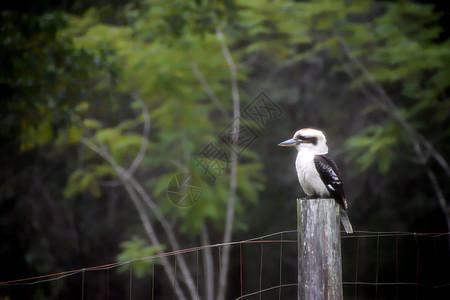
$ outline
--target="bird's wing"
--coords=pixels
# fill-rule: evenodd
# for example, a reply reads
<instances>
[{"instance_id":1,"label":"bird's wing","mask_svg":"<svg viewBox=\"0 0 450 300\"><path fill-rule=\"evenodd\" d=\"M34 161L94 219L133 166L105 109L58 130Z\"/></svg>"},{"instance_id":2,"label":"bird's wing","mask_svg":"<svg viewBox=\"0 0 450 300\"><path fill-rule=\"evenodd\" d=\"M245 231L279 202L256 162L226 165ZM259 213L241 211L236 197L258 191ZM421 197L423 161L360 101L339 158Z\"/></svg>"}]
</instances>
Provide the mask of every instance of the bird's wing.
<instances>
[{"instance_id":1,"label":"bird's wing","mask_svg":"<svg viewBox=\"0 0 450 300\"><path fill-rule=\"evenodd\" d=\"M342 182L340 179L340 174L336 164L331 158L326 155L316 155L314 159L315 167L326 187L332 196L342 207L345 211L347 208L347 202L346 200Z\"/></svg>"}]
</instances>

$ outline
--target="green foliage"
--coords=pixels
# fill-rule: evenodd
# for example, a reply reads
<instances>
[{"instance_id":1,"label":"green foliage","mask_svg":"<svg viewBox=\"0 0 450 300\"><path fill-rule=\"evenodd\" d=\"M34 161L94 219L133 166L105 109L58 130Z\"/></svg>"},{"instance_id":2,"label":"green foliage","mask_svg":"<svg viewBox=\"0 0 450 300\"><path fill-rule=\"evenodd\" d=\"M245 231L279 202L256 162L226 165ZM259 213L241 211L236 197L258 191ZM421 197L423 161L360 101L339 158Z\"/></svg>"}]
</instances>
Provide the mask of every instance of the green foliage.
<instances>
[{"instance_id":1,"label":"green foliage","mask_svg":"<svg viewBox=\"0 0 450 300\"><path fill-rule=\"evenodd\" d=\"M123 72L123 79L120 84L121 89L129 90L138 88L150 111L153 141L141 166L140 178L149 173L147 185L159 204L162 211L181 222L180 231L185 232L199 232L203 224L208 220L218 228L223 226L225 209L228 198L228 174L222 174L214 185L209 185L200 168L195 166L194 159L206 145L217 140L217 135L230 120L216 119L217 109L206 95L193 70L193 64L197 65L200 71L226 109L231 108L231 93L228 85L229 71L213 27L205 28L199 35L195 24L202 21L195 17L198 4L188 4L189 8L184 17L187 21L176 22L170 25L171 37L161 36L161 26L176 14L172 9L174 5L160 4L156 7L149 5L147 10L130 6L126 12L130 19L130 26L115 26L101 23L99 14L92 10L80 17L71 19L68 31L72 35L76 34L75 43L80 49L90 48L93 52L104 45L114 50L119 58ZM116 161L125 166L129 164L139 149L142 141L140 134L133 133L134 127L128 127L132 119L123 119L113 127L100 128L100 123L89 120L83 122L94 134L97 140L103 143ZM171 178L181 172L190 172L202 179L204 190L199 204L192 208L184 210L172 206L166 195L168 184ZM240 195L237 207L244 207L240 202L256 201L257 193L261 188L262 177L258 174L262 164L256 162L258 156L254 156L239 167L239 179L238 190ZM82 186L73 180L69 182L69 190L79 191ZM246 80L246 72L239 72L239 80ZM234 59L239 60L240 54L236 53Z\"/></svg>"},{"instance_id":2,"label":"green foliage","mask_svg":"<svg viewBox=\"0 0 450 300\"><path fill-rule=\"evenodd\" d=\"M435 42L442 30L436 23L440 15L436 14L432 5L417 4L406 1L392 3L388 2L359 1L350 3L325 1L303 2L297 3L278 1L278 4L265 5L265 10L283 11L276 5L289 7L289 13L298 16L297 26L306 30L297 33L292 28L283 33L284 40L296 46L294 35L305 35L309 37L301 43L306 50L292 56L301 61L309 61L324 57L340 61L341 65L336 68L336 76L340 76L344 70L349 77L348 86L362 92L366 99L378 102L377 108L385 113L388 117L377 123L369 125L354 137L350 138L347 145L351 157L358 157L358 163L362 171L375 164L382 173L386 173L395 159L394 151L388 150L401 144L411 152L411 141L405 138L405 128L401 129L399 117L419 131L430 133L438 131L443 127L441 122L448 123L448 100L445 92L450 86L450 79L448 67L450 60L449 41ZM380 90L384 90L398 108L387 107L385 96ZM272 30L266 28L260 32L275 34L274 26L269 26ZM435 122L431 123L424 120L424 115L432 115ZM259 24L270 24L269 18L264 18ZM286 17L287 21L278 19L277 25L292 21ZM373 108L372 104L367 103L366 107Z\"/></svg>"},{"instance_id":3,"label":"green foliage","mask_svg":"<svg viewBox=\"0 0 450 300\"><path fill-rule=\"evenodd\" d=\"M12 136L20 136L23 151L45 143L52 139L57 131L69 125L77 113L76 107L79 102L101 97L106 100L110 91L105 91L106 86L115 80L115 73L116 67L110 58L108 62L105 57L110 57L107 48L96 54L92 53L89 49L76 49L73 45L72 37L59 35L59 30L67 26L68 17L61 13L49 13L41 16L9 11L1 11L1 24L0 53L1 57L8 58L0 67L0 84L3 89L1 110L2 118L1 122L0 137L5 138Z\"/></svg>"},{"instance_id":4,"label":"green foliage","mask_svg":"<svg viewBox=\"0 0 450 300\"><path fill-rule=\"evenodd\" d=\"M395 148L400 142L397 137L402 136L402 131L397 127L391 126L387 127L383 126L372 126L367 128L357 135L347 140L347 146L351 152L350 158L355 159L361 170L363 171L367 170L371 165L376 165L381 174L387 174L390 170L392 160L396 158L395 153L398 153Z\"/></svg>"},{"instance_id":5,"label":"green foliage","mask_svg":"<svg viewBox=\"0 0 450 300\"><path fill-rule=\"evenodd\" d=\"M96 198L100 197L101 193L101 189L99 184L99 180L103 178L112 178L116 175L112 167L108 165L104 164L92 164L83 168L75 170L71 173L67 184L64 190L64 194L67 198L75 195L86 190L90 192L92 196Z\"/></svg>"},{"instance_id":6,"label":"green foliage","mask_svg":"<svg viewBox=\"0 0 450 300\"><path fill-rule=\"evenodd\" d=\"M163 245L152 246L148 245L144 239L134 236L131 240L125 241L120 244L122 251L117 257L118 262L122 262L133 261L131 264L133 275L138 278L142 278L147 275L151 275L153 270L152 265L155 264L160 264L159 259L150 258L165 249ZM129 272L130 268L129 264L119 267L118 272L121 273Z\"/></svg>"},{"instance_id":7,"label":"green foliage","mask_svg":"<svg viewBox=\"0 0 450 300\"><path fill-rule=\"evenodd\" d=\"M225 23L232 24L235 20L236 8L234 0L203 1L189 1L177 0L171 1L146 0L134 3L132 1L123 12L124 18L133 30L140 35L147 41L157 37L163 37L166 42L172 42L187 35L192 34L202 36L208 33L213 33L219 23Z\"/></svg>"}]
</instances>

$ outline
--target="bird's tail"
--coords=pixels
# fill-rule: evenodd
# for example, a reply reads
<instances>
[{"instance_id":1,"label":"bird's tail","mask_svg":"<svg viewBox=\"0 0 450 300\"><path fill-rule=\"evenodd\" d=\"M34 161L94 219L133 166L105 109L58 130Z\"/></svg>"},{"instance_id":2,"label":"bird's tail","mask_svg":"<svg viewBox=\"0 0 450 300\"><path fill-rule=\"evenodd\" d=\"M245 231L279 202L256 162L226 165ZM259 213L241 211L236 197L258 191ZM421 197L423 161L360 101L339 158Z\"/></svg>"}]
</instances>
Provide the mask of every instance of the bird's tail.
<instances>
[{"instance_id":1,"label":"bird's tail","mask_svg":"<svg viewBox=\"0 0 450 300\"><path fill-rule=\"evenodd\" d=\"M346 232L347 233L353 233L353 229L346 211L345 210L341 208L340 211L340 213L341 221L343 225Z\"/></svg>"}]
</instances>

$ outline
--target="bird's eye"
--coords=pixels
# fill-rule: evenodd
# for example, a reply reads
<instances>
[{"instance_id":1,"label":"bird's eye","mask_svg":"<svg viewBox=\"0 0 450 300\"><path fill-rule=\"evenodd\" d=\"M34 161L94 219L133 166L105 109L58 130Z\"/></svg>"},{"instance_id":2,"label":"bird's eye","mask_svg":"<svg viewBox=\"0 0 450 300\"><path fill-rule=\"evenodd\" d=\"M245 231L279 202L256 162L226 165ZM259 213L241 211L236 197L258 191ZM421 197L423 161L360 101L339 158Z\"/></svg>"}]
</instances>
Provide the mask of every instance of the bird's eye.
<instances>
[{"instance_id":1,"label":"bird's eye","mask_svg":"<svg viewBox=\"0 0 450 300\"><path fill-rule=\"evenodd\" d=\"M305 142L313 144L313 145L317 145L318 141L318 138L316 137L302 137L302 140L306 141Z\"/></svg>"},{"instance_id":2,"label":"bird's eye","mask_svg":"<svg viewBox=\"0 0 450 300\"><path fill-rule=\"evenodd\" d=\"M312 139L311 137L311 142L313 145L317 145L318 141L317 137L313 137Z\"/></svg>"}]
</instances>

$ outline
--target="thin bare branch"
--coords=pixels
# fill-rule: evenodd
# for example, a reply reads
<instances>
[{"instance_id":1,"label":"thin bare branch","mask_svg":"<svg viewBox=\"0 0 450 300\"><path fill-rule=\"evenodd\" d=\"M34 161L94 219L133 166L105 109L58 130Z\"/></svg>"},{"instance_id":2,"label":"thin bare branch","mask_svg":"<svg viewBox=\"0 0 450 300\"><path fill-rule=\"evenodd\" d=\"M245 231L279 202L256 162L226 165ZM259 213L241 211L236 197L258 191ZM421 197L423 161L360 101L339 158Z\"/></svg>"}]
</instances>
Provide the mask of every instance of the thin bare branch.
<instances>
[{"instance_id":1,"label":"thin bare branch","mask_svg":"<svg viewBox=\"0 0 450 300\"><path fill-rule=\"evenodd\" d=\"M446 200L443 193L435 174L432 171L430 166L427 166L427 174L437 197L438 198L438 202L443 212L446 219L448 229L450 230L450 207L447 205ZM450 245L450 237L449 239L449 247Z\"/></svg>"},{"instance_id":2,"label":"thin bare branch","mask_svg":"<svg viewBox=\"0 0 450 300\"><path fill-rule=\"evenodd\" d=\"M136 92L133 96L139 104L141 107L144 119L144 124L142 138L141 146L139 151L137 155L129 168L128 167L127 173L131 175L138 168L142 161L145 156L146 151L148 146L148 139L147 139L150 129L150 118L147 106L137 93Z\"/></svg>"},{"instance_id":3,"label":"thin bare branch","mask_svg":"<svg viewBox=\"0 0 450 300\"><path fill-rule=\"evenodd\" d=\"M404 129L410 139L413 143L415 152L424 165L428 159L428 155L431 155L444 170L450 179L450 169L447 162L444 158L433 146L431 142L413 128L401 115L398 109L391 98L388 95L384 89L373 77L361 61L355 56L351 52L349 48L345 43L340 36L336 34L339 40L341 47L346 55L353 64L357 66L378 93L380 96L375 98L379 104L387 107L386 111L394 117ZM426 153L422 149L422 145L426 148Z\"/></svg>"},{"instance_id":4,"label":"thin bare branch","mask_svg":"<svg viewBox=\"0 0 450 300\"><path fill-rule=\"evenodd\" d=\"M205 299L214 299L214 267L212 253L210 248L206 248L203 252L203 259L205 279ZM201 239L203 245L209 245L210 243L209 236L207 228L204 223L201 232Z\"/></svg>"},{"instance_id":5,"label":"thin bare branch","mask_svg":"<svg viewBox=\"0 0 450 300\"><path fill-rule=\"evenodd\" d=\"M98 154L108 162L114 168L127 191L131 199L137 210L145 230L152 244L157 245L161 245L156 233L148 217L142 204L137 195L135 190L133 189L125 176L126 172L123 168L116 164L113 158L100 146L100 147L92 143L87 139L83 137L80 137L80 142ZM170 262L164 256L164 259L161 258L161 262L166 273L169 279L174 278L173 270ZM180 299L187 299L183 293L179 288L176 293ZM158 253L163 253L162 250L158 250ZM171 279L169 282L173 282Z\"/></svg>"},{"instance_id":6,"label":"thin bare branch","mask_svg":"<svg viewBox=\"0 0 450 300\"><path fill-rule=\"evenodd\" d=\"M127 171L127 174L133 174L139 166L145 156L146 151L148 146L148 140L147 138L150 131L150 118L149 114L148 109L144 102L136 92L133 96L138 103L141 107L144 120L144 124L141 142L141 146L139 151ZM114 180L109 181L100 181L100 185L108 187L113 187L121 185L120 181Z\"/></svg>"},{"instance_id":7,"label":"thin bare branch","mask_svg":"<svg viewBox=\"0 0 450 300\"><path fill-rule=\"evenodd\" d=\"M216 35L219 42L224 57L227 63L230 74L231 87L233 103L233 124L232 129L234 138L232 147L236 148L239 137L240 115L240 103L239 90L237 76L237 69L228 47L226 43L224 35L221 28L217 26L216 31ZM231 152L230 180L229 193L229 198L227 206L226 219L223 242L227 243L231 241L233 227L235 208L237 185L237 178L238 158L237 149ZM227 284L229 266L230 248L229 246L224 246L221 263L222 267L219 276L219 288L216 300L223 300L225 296Z\"/></svg>"},{"instance_id":8,"label":"thin bare branch","mask_svg":"<svg viewBox=\"0 0 450 300\"><path fill-rule=\"evenodd\" d=\"M209 97L216 107L220 112L225 119L229 119L230 115L217 97L214 92L208 84L206 80L198 67L198 65L193 59L191 62L191 67L195 76L202 86L205 92Z\"/></svg>"},{"instance_id":9,"label":"thin bare branch","mask_svg":"<svg viewBox=\"0 0 450 300\"><path fill-rule=\"evenodd\" d=\"M432 143L410 125L405 118L402 117L398 109L393 101L388 95L381 84L377 81L375 79L360 60L352 54L349 48L338 34L335 33L339 40L340 45L350 62L357 66L362 73L378 94L378 96L374 94L362 85L358 86L365 96L370 99L386 112L392 116L404 129L413 144L413 148L420 164L426 168L426 172L434 190L440 206L446 218L448 228L450 229L450 210L447 204L445 197L434 173L428 165L429 160L429 156L432 156L447 174L450 178L450 169L446 161L440 153L434 149ZM348 73L351 77L356 78L355 74L348 68L346 68ZM341 58L345 66L346 62Z\"/></svg>"},{"instance_id":10,"label":"thin bare branch","mask_svg":"<svg viewBox=\"0 0 450 300\"><path fill-rule=\"evenodd\" d=\"M148 217L142 204L139 200L134 190L128 182L123 178L123 183L138 212L145 229L153 244L156 245L161 245L161 244L151 223ZM163 266L165 272L169 279L171 279L175 277L172 266L167 257L161 257L160 259ZM180 299L186 299L186 298L182 290L178 288L174 290ZM173 286L175 288L173 280L168 280ZM159 254L163 253L162 250L157 251Z\"/></svg>"},{"instance_id":11,"label":"thin bare branch","mask_svg":"<svg viewBox=\"0 0 450 300\"><path fill-rule=\"evenodd\" d=\"M135 190L144 202L150 208L161 224L167 236L169 243L173 250L179 250L180 246L170 225L167 221L161 214L157 206L151 198L145 191L138 181L122 167L118 165L101 142L98 147L82 136L80 141L105 159L114 169L123 183L132 186L134 192ZM178 259L179 266L185 283L193 299L197 298L196 289L193 278L183 256Z\"/></svg>"},{"instance_id":12,"label":"thin bare branch","mask_svg":"<svg viewBox=\"0 0 450 300\"><path fill-rule=\"evenodd\" d=\"M168 240L173 250L177 250L181 249L177 239L169 223L161 214L155 203L145 191L142 186L137 181L133 176L130 176L128 180L142 198L147 205L151 208L157 218L160 222L163 228L166 233ZM185 282L190 292L193 299L197 299L196 287L191 273L183 256L180 256L177 261Z\"/></svg>"}]
</instances>

